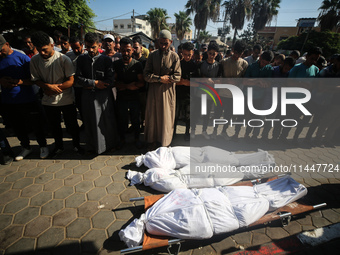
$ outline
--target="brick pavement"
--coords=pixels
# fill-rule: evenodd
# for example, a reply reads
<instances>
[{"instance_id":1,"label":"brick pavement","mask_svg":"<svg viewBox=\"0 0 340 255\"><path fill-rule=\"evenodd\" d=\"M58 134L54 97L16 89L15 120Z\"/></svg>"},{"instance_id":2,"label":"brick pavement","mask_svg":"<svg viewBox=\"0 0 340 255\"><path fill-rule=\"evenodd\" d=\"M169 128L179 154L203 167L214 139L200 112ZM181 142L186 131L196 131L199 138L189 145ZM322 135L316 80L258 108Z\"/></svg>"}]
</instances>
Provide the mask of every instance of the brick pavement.
<instances>
[{"instance_id":1,"label":"brick pavement","mask_svg":"<svg viewBox=\"0 0 340 255\"><path fill-rule=\"evenodd\" d=\"M35 152L23 161L15 162L7 166L0 166L0 254L30 254L34 252L38 254L118 254L120 249L125 247L118 240L118 230L143 211L142 202L129 202L129 198L158 193L144 186L131 187L125 177L127 169L136 169L133 158L143 152L128 146L116 155L103 155L95 157L78 158L70 149L70 141L66 138L66 152L58 158L53 160L49 159L43 160L38 159L38 148L35 143ZM287 227L283 227L276 223L254 229L238 231L208 240L187 242L182 245L181 254L224 254L274 241L304 231L340 222L340 175L336 173L294 173L293 177L308 187L309 192L305 200L313 204L328 202L328 207L309 213L304 216L295 217ZM277 164L291 164L340 163L340 147L332 148L311 148L302 144L296 147L290 144L276 144L260 142L256 144L248 144L241 138L238 142L227 142L229 150L242 153L254 151L258 148L270 151L275 157ZM174 145L189 145L180 133L174 140ZM18 142L15 138L8 138L16 153L20 150ZM159 248L154 253L166 254L166 248Z\"/></svg>"}]
</instances>

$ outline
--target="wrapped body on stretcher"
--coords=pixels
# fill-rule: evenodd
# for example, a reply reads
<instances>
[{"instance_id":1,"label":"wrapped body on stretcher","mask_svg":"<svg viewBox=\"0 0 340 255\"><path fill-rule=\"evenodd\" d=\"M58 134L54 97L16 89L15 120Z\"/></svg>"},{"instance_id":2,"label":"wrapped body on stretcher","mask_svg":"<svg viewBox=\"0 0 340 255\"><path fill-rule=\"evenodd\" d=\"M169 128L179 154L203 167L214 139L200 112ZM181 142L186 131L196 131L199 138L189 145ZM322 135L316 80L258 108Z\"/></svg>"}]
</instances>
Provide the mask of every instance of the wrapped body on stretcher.
<instances>
[{"instance_id":1,"label":"wrapped body on stretcher","mask_svg":"<svg viewBox=\"0 0 340 255\"><path fill-rule=\"evenodd\" d=\"M242 180L260 178L266 174L269 166L275 166L275 160L273 156L267 152L260 150L256 153L238 154L210 146L203 147L161 147L154 151L149 152L136 158L136 163L139 168L143 164L150 169L144 173L128 170L127 177L131 182L131 186L142 183L156 190L167 193L175 189L188 188L204 188L230 185ZM215 165L223 166L231 166L233 170L217 173L212 173L208 171L193 172L193 169L206 169ZM251 166L251 168L241 169L246 166Z\"/></svg>"},{"instance_id":2,"label":"wrapped body on stretcher","mask_svg":"<svg viewBox=\"0 0 340 255\"><path fill-rule=\"evenodd\" d=\"M298 183L289 176L285 177L251 187L245 186L233 186L198 189L178 189L171 192L159 200L140 217L140 219L136 219L124 229L119 232L120 239L125 242L128 247L133 247L137 246L142 242L144 231L146 231L150 234L160 236L167 236L185 239L206 239L216 235L233 231L239 228L246 227L258 220L269 211L272 211L293 202L307 194L306 187Z\"/></svg>"}]
</instances>

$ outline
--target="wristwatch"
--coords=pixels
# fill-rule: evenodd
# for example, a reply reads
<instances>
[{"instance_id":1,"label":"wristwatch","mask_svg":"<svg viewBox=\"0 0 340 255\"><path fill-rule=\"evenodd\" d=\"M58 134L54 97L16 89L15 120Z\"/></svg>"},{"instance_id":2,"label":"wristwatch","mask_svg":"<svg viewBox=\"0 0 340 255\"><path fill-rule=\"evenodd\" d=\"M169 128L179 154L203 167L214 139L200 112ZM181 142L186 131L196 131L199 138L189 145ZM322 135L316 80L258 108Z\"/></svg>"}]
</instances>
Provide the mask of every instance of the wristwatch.
<instances>
[{"instance_id":1,"label":"wristwatch","mask_svg":"<svg viewBox=\"0 0 340 255\"><path fill-rule=\"evenodd\" d=\"M160 82L161 82L161 77L160 75L157 81Z\"/></svg>"}]
</instances>

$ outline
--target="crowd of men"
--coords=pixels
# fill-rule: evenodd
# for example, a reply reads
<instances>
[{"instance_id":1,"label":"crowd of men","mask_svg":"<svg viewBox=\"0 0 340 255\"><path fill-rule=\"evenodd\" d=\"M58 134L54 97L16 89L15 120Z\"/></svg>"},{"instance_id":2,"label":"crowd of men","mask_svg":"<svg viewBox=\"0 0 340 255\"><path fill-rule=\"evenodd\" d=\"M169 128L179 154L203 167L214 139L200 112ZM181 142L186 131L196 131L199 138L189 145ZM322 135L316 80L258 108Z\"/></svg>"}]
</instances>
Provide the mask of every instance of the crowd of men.
<instances>
[{"instance_id":1,"label":"crowd of men","mask_svg":"<svg viewBox=\"0 0 340 255\"><path fill-rule=\"evenodd\" d=\"M190 41L179 46L177 52L173 49L171 33L166 30L162 30L157 40L146 48L139 36L122 38L107 34L102 37L95 33L87 33L83 41L76 37L67 38L58 31L54 32L54 40L44 32L40 31L24 38L24 51L14 49L0 34L0 60L1 114L5 124L13 129L22 146L22 150L16 157L3 133L0 129L0 145L3 156L3 163L9 163L14 159L21 160L31 153L29 134L33 131L40 148L40 158L54 157L64 151L63 136L61 122L63 118L67 132L71 135L74 150L81 155L87 151L97 154L121 149L125 146L127 133L131 131L134 136L134 144L138 149L146 145L149 151L161 146L170 146L179 120L183 120L185 124L185 140L194 139L197 134L196 127L202 120L203 127L201 134L205 139L216 139L218 135L226 140L235 139L240 135L241 125L235 126L235 134L231 138L227 132L230 126L224 125L220 134L215 126L212 133L208 134L208 127L211 119L229 119L233 117L233 103L232 94L227 90L219 91L223 107L214 107L212 101L207 103L207 114L201 119L199 108L201 104L201 90L194 88L200 85L189 81L193 78L281 78L340 77L340 55L334 54L328 62L322 55L322 49L314 47L301 57L299 50L292 51L289 56L269 51L262 51L261 45L256 45L250 50L243 41L237 41L232 49L222 54L216 41L201 45L198 50ZM303 116L300 110L293 106L287 109L287 118L299 120L293 137L296 142L304 127L310 125L305 139L310 141L316 130L314 142L316 146L333 146L332 142L340 125L340 86L325 86L306 86L312 93L312 97L308 104L313 116ZM255 109L269 109L273 98L271 86L281 87L278 82L268 86L254 80L240 87L246 93L246 87L253 87L253 104ZM286 141L291 128L266 125L262 128L247 126L245 130L245 137L253 143L261 135L262 139L269 140L269 133L272 129L272 140ZM46 140L46 131L50 132L54 140L54 149L49 151ZM279 109L262 119L282 119ZM80 130L85 130L86 148L80 146ZM248 110L243 118L251 119L254 115ZM145 145L140 139L140 133L144 133ZM78 112L82 123L80 128L77 121ZM190 113L190 108L196 110Z\"/></svg>"}]
</instances>

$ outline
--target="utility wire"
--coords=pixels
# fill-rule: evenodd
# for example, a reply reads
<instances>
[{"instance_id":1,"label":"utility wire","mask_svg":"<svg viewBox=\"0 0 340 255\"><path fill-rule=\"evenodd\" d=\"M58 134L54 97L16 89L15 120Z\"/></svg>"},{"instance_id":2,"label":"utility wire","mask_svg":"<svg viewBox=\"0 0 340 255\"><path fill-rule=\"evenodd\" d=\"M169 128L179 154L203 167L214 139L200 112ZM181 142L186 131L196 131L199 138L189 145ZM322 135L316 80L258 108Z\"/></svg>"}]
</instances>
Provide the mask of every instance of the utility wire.
<instances>
[{"instance_id":1,"label":"utility wire","mask_svg":"<svg viewBox=\"0 0 340 255\"><path fill-rule=\"evenodd\" d=\"M97 21L94 21L94 23L96 23L100 22L114 19L120 17L124 16L128 14L132 13L132 11L127 13L126 13L118 16L106 19Z\"/></svg>"}]
</instances>

